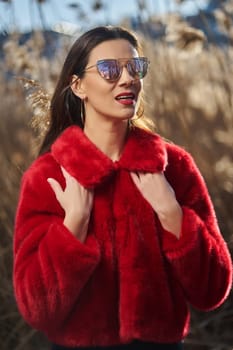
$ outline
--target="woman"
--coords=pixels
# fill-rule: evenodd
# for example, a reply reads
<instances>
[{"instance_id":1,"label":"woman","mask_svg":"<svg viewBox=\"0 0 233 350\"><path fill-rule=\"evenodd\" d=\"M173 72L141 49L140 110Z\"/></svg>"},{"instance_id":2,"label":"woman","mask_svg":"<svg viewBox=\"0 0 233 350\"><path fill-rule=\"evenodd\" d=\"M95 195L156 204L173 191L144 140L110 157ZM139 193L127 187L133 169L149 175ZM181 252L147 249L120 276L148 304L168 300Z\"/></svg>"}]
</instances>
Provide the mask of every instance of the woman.
<instances>
[{"instance_id":1,"label":"woman","mask_svg":"<svg viewBox=\"0 0 233 350\"><path fill-rule=\"evenodd\" d=\"M224 302L230 290L232 275L230 254L218 228L213 208L204 182L190 155L180 147L165 142L158 135L137 126L141 112L140 99L143 79L147 72L149 61L143 57L135 36L125 29L117 27L97 27L82 35L74 44L67 57L52 99L50 127L42 145L41 154L24 175L16 219L14 246L14 283L16 299L21 313L30 325L45 333L54 344L54 349L91 349L100 347L106 349L180 349L183 338L187 335L189 324L188 303L201 310L212 310Z\"/></svg>"}]
</instances>

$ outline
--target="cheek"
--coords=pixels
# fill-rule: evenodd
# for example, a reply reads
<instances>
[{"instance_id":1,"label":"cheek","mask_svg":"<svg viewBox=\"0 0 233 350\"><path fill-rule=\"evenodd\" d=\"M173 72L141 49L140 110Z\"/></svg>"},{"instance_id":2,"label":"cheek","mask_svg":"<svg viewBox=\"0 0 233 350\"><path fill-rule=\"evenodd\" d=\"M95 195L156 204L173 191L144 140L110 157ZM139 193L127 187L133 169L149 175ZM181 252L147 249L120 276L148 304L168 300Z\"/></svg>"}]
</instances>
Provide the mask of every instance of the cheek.
<instances>
[{"instance_id":1,"label":"cheek","mask_svg":"<svg viewBox=\"0 0 233 350\"><path fill-rule=\"evenodd\" d=\"M88 105L93 108L100 110L102 110L108 108L113 108L114 97L114 93L112 91L111 87L103 81L103 84L102 82L98 82L98 84L93 82L93 85L89 89L86 101L86 105Z\"/></svg>"},{"instance_id":2,"label":"cheek","mask_svg":"<svg viewBox=\"0 0 233 350\"><path fill-rule=\"evenodd\" d=\"M101 78L97 77L96 79L91 79L87 80L86 84L87 100L88 101L92 101L100 99L100 100L104 99L111 93L111 89L109 85Z\"/></svg>"}]
</instances>

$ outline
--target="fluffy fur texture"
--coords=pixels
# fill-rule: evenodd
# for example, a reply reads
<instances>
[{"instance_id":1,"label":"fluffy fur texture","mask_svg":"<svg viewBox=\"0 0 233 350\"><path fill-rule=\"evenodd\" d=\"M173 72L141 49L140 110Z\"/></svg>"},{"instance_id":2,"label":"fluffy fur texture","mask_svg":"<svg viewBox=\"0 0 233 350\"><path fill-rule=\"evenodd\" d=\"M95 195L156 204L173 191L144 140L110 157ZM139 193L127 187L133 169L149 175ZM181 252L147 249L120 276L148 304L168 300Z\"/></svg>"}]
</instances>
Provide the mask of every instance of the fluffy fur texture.
<instances>
[{"instance_id":1,"label":"fluffy fur texture","mask_svg":"<svg viewBox=\"0 0 233 350\"><path fill-rule=\"evenodd\" d=\"M204 181L190 155L181 148L164 142L159 136L136 128L131 130L121 158L118 162L113 162L98 149L77 126L73 126L66 129L53 145L50 152L39 157L24 175L21 190L16 219L14 242L14 283L16 299L21 313L28 323L45 333L51 341L68 346L77 346L110 345L129 342L133 339L158 342L175 342L180 340L187 334L189 326L189 316L188 303L201 310L208 310L218 307L226 298L231 287L232 275L231 259L226 245L219 231L214 212ZM155 213L137 189L130 176L129 171L159 172L164 171L167 179L175 191L177 199L184 210L181 238L177 239L170 233L163 230ZM62 166L83 185L95 189L94 203L87 238L84 244L79 242L63 225L64 213L47 181L49 177L56 178L64 188L65 183L60 167Z\"/></svg>"}]
</instances>

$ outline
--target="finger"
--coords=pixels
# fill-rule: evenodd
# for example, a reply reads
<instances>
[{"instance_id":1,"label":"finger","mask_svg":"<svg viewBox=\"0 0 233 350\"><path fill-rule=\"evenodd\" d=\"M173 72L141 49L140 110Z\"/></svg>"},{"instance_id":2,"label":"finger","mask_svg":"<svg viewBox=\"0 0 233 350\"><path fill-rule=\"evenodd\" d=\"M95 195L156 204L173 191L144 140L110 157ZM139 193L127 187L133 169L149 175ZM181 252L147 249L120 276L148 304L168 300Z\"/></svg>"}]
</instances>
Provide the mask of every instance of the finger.
<instances>
[{"instance_id":1,"label":"finger","mask_svg":"<svg viewBox=\"0 0 233 350\"><path fill-rule=\"evenodd\" d=\"M64 192L63 191L62 188L58 182L54 179L52 178L48 178L47 180L54 192L57 198L59 197L60 193Z\"/></svg>"},{"instance_id":2,"label":"finger","mask_svg":"<svg viewBox=\"0 0 233 350\"><path fill-rule=\"evenodd\" d=\"M66 181L72 176L65 170L66 169L61 166L61 170L64 177Z\"/></svg>"},{"instance_id":3,"label":"finger","mask_svg":"<svg viewBox=\"0 0 233 350\"><path fill-rule=\"evenodd\" d=\"M138 187L140 180L138 173L131 172L130 174L132 179L133 179L134 182Z\"/></svg>"}]
</instances>

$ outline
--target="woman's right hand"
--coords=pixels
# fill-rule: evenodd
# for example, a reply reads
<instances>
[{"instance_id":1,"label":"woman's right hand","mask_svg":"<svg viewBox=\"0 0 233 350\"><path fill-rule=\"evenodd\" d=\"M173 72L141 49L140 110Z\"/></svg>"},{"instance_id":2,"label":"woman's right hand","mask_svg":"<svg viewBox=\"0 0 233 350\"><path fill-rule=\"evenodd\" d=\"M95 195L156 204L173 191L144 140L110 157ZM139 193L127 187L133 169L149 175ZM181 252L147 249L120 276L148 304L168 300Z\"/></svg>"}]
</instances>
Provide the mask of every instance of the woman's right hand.
<instances>
[{"instance_id":1,"label":"woman's right hand","mask_svg":"<svg viewBox=\"0 0 233 350\"><path fill-rule=\"evenodd\" d=\"M63 192L61 185L56 180L52 178L48 178L47 180L53 190L58 201L65 212L64 225L82 242L84 242L86 238L90 216L93 204L93 198L94 194L93 190L86 189L73 177L63 168L61 167L62 172L64 176L66 182L66 186Z\"/></svg>"}]
</instances>

